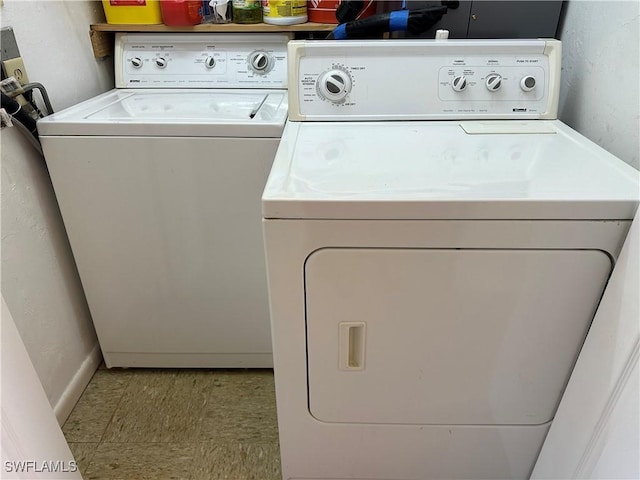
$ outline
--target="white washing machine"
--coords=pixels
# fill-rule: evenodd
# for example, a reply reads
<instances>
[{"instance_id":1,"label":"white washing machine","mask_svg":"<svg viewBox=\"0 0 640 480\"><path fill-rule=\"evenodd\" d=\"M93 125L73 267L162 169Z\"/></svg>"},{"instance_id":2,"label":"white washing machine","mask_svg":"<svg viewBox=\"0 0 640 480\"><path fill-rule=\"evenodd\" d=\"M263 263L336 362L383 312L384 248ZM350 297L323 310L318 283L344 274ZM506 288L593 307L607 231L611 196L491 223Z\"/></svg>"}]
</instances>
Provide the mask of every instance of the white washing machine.
<instances>
[{"instance_id":1,"label":"white washing machine","mask_svg":"<svg viewBox=\"0 0 640 480\"><path fill-rule=\"evenodd\" d=\"M286 36L280 35L186 34L121 34L116 37L116 89L41 120L38 127L48 167L107 367L270 367L272 362L267 290L261 227L260 197L287 117Z\"/></svg>"},{"instance_id":2,"label":"white washing machine","mask_svg":"<svg viewBox=\"0 0 640 480\"><path fill-rule=\"evenodd\" d=\"M560 42L553 40L496 41L400 41L298 42L289 43L289 117L263 197L264 231L267 259L283 479L423 480L428 479L525 479L530 474L639 202L638 172L556 119L560 68Z\"/></svg>"}]
</instances>

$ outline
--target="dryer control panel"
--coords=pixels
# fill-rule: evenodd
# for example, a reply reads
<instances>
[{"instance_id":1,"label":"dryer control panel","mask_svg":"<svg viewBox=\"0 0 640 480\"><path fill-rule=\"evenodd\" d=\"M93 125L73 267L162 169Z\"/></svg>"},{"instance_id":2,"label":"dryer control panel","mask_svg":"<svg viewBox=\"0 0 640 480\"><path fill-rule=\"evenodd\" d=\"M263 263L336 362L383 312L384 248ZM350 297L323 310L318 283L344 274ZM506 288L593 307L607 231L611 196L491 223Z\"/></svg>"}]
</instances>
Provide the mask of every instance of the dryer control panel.
<instances>
[{"instance_id":1,"label":"dryer control panel","mask_svg":"<svg viewBox=\"0 0 640 480\"><path fill-rule=\"evenodd\" d=\"M561 52L558 40L387 40L383 41L294 41L289 44L289 111L291 120L340 120L489 119L554 119L557 114Z\"/></svg>"},{"instance_id":2,"label":"dryer control panel","mask_svg":"<svg viewBox=\"0 0 640 480\"><path fill-rule=\"evenodd\" d=\"M177 33L121 33L116 35L115 66L117 88L287 88L287 35L273 34L246 35L195 33L183 34Z\"/></svg>"}]
</instances>

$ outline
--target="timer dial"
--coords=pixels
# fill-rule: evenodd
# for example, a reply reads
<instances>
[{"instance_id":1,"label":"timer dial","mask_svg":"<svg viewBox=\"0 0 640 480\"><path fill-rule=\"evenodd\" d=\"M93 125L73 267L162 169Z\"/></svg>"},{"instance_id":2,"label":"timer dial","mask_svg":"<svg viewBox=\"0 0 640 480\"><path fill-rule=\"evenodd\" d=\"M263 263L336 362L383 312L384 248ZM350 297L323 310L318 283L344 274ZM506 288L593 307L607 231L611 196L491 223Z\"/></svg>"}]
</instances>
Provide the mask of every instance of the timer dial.
<instances>
[{"instance_id":1,"label":"timer dial","mask_svg":"<svg viewBox=\"0 0 640 480\"><path fill-rule=\"evenodd\" d=\"M339 69L332 69L321 75L317 83L318 90L321 96L333 103L339 103L343 102L351 91L352 85L351 77L349 75L346 71Z\"/></svg>"},{"instance_id":2,"label":"timer dial","mask_svg":"<svg viewBox=\"0 0 640 480\"><path fill-rule=\"evenodd\" d=\"M488 90L493 92L499 90L502 84L502 76L494 73L495 74L491 74L486 77L486 87Z\"/></svg>"},{"instance_id":3,"label":"timer dial","mask_svg":"<svg viewBox=\"0 0 640 480\"><path fill-rule=\"evenodd\" d=\"M465 76L464 75L460 75L455 77L451 83L451 86L454 91L459 92L460 92L466 89L467 85L467 81Z\"/></svg>"},{"instance_id":4,"label":"timer dial","mask_svg":"<svg viewBox=\"0 0 640 480\"><path fill-rule=\"evenodd\" d=\"M249 67L254 73L259 74L265 74L269 72L273 67L273 57L269 53L262 51L256 51L251 53L248 59L248 63Z\"/></svg>"}]
</instances>

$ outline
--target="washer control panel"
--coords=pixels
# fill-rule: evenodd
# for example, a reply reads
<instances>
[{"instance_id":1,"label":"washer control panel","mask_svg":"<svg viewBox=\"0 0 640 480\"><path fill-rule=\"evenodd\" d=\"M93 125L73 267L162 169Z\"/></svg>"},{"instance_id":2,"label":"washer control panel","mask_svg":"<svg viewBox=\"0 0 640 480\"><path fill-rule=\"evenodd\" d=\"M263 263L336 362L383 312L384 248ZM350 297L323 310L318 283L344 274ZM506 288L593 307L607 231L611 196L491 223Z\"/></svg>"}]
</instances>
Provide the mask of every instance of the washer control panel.
<instances>
[{"instance_id":1,"label":"washer control panel","mask_svg":"<svg viewBox=\"0 0 640 480\"><path fill-rule=\"evenodd\" d=\"M468 65L461 68L454 66L444 66L439 69L438 88L439 98L444 101L451 101L468 103L481 101L490 102L496 100L507 101L507 100L528 102L541 100L544 94L547 75L544 67L533 64L527 64L523 66L505 65L500 67L493 65Z\"/></svg>"},{"instance_id":2,"label":"washer control panel","mask_svg":"<svg viewBox=\"0 0 640 480\"><path fill-rule=\"evenodd\" d=\"M287 48L288 36L277 34L248 35L193 33L185 34L167 33L142 34L138 33L121 33L116 35L116 53L115 57L116 87L121 88L287 88Z\"/></svg>"},{"instance_id":3,"label":"washer control panel","mask_svg":"<svg viewBox=\"0 0 640 480\"><path fill-rule=\"evenodd\" d=\"M295 41L289 43L289 113L292 120L438 119L468 119L555 118L557 114L561 52L559 40L388 40L363 42Z\"/></svg>"}]
</instances>

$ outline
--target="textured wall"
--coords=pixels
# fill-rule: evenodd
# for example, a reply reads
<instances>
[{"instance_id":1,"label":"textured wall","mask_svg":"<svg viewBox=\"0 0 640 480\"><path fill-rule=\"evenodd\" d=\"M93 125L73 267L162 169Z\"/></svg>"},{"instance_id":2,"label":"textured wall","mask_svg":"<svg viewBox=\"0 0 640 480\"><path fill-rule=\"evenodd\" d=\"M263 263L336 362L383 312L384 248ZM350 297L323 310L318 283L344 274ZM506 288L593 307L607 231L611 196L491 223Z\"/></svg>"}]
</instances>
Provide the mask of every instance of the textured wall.
<instances>
[{"instance_id":1,"label":"textured wall","mask_svg":"<svg viewBox=\"0 0 640 480\"><path fill-rule=\"evenodd\" d=\"M590 139L636 168L640 168L639 151L640 112L639 81L640 40L639 35L640 2L636 0L626 1L602 1L568 0L560 35L563 45L563 66L559 118Z\"/></svg>"},{"instance_id":2,"label":"textured wall","mask_svg":"<svg viewBox=\"0 0 640 480\"><path fill-rule=\"evenodd\" d=\"M43 159L15 128L5 128L1 138L2 178L1 202L2 216L2 292L49 400L61 421L84 387L83 383L95 362L97 342L57 204ZM107 90L112 86L112 65L107 62L98 62L93 57L88 34L89 24L104 19L101 3L84 1L52 1L38 2L15 0L5 0L0 9L2 26L12 26L30 79L44 84L48 91L54 108L58 110Z\"/></svg>"}]
</instances>

